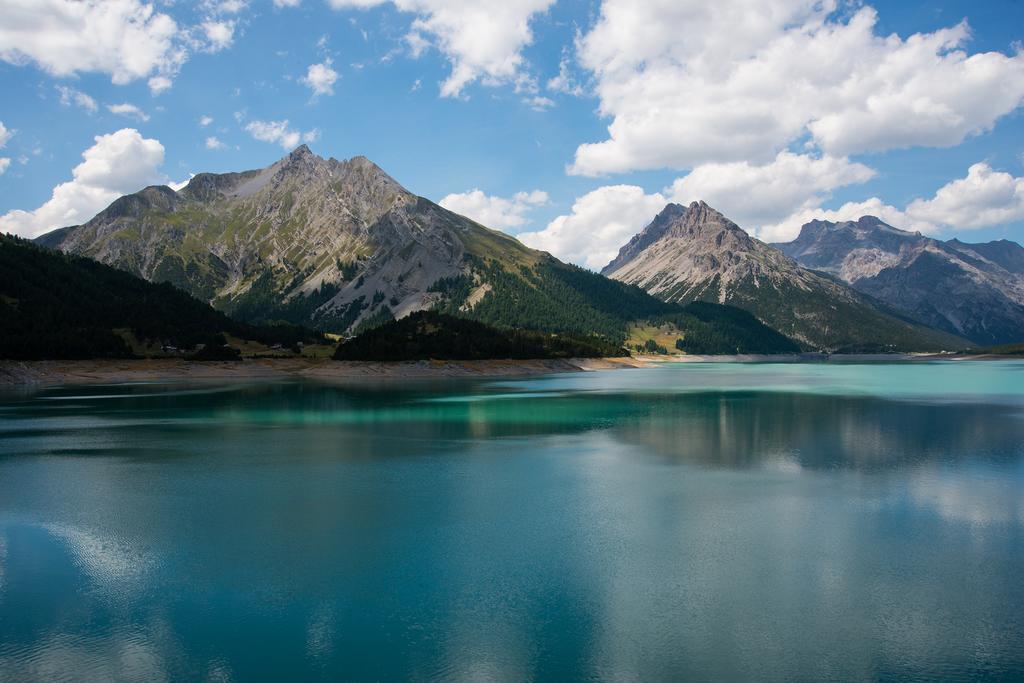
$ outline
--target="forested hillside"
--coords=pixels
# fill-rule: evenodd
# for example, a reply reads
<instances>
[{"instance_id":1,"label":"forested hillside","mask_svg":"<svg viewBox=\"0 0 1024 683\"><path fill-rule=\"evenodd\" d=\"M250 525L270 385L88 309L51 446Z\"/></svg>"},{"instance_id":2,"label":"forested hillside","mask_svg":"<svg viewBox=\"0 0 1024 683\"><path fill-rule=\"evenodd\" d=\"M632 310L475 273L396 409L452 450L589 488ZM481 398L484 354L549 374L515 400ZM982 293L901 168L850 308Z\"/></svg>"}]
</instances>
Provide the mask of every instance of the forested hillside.
<instances>
[{"instance_id":1,"label":"forested hillside","mask_svg":"<svg viewBox=\"0 0 1024 683\"><path fill-rule=\"evenodd\" d=\"M499 329L474 320L432 311L421 311L369 330L340 345L333 357L337 360L387 361L430 359L449 360L512 359L533 359L625 356L629 354L621 347L596 338L583 339L523 330Z\"/></svg>"},{"instance_id":2,"label":"forested hillside","mask_svg":"<svg viewBox=\"0 0 1024 683\"><path fill-rule=\"evenodd\" d=\"M319 335L297 326L253 326L237 322L170 284L154 284L87 258L54 252L15 237L0 234L0 357L22 359L64 359L132 356L132 350L126 338L127 333L139 340L154 340L183 349L190 349L200 344L221 342L223 333L268 344L290 345L300 341L317 341Z\"/></svg>"}]
</instances>

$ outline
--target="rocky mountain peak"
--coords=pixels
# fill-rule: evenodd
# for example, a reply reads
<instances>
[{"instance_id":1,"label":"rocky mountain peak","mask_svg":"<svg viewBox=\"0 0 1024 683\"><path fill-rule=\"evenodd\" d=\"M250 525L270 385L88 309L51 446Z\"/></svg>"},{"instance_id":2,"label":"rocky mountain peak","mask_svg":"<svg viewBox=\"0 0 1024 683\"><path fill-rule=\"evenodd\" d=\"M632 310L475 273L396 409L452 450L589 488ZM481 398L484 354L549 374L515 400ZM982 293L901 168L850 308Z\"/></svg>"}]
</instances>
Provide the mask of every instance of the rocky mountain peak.
<instances>
[{"instance_id":1,"label":"rocky mountain peak","mask_svg":"<svg viewBox=\"0 0 1024 683\"><path fill-rule=\"evenodd\" d=\"M277 163L279 167L279 172L286 173L308 173L316 168L325 164L326 160L313 153L306 144L302 144Z\"/></svg>"},{"instance_id":2,"label":"rocky mountain peak","mask_svg":"<svg viewBox=\"0 0 1024 683\"><path fill-rule=\"evenodd\" d=\"M753 247L753 240L737 225L702 200L697 200L684 207L677 203L670 203L640 232L621 248L616 258L601 271L604 275L610 275L632 261L655 243L673 241L681 244L700 243L715 252L745 251Z\"/></svg>"},{"instance_id":3,"label":"rocky mountain peak","mask_svg":"<svg viewBox=\"0 0 1024 683\"><path fill-rule=\"evenodd\" d=\"M869 215L863 215L855 222L861 227L866 228L891 227L884 223L882 220L875 216Z\"/></svg>"}]
</instances>

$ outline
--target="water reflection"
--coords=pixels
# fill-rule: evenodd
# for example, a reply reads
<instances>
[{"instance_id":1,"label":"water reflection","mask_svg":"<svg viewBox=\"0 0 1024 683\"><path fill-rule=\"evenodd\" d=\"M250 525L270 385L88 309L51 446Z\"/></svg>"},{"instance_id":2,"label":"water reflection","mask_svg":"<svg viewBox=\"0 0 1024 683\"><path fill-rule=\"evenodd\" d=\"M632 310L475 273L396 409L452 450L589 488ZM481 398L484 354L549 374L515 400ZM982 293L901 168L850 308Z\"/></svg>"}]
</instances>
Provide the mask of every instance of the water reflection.
<instances>
[{"instance_id":1,"label":"water reflection","mask_svg":"<svg viewBox=\"0 0 1024 683\"><path fill-rule=\"evenodd\" d=\"M1024 669L1024 587L1024 424L1017 401L999 400L888 400L868 392L672 389L675 376L644 377L643 391L623 386L628 372L605 377L347 389L316 384L256 384L244 387L111 387L27 396L4 405L0 436L0 679L245 679L259 677L470 679L795 679L1011 677ZM822 386L843 384L818 374Z\"/></svg>"},{"instance_id":2,"label":"water reflection","mask_svg":"<svg viewBox=\"0 0 1024 683\"><path fill-rule=\"evenodd\" d=\"M5 455L114 453L161 461L173 455L210 454L276 459L284 452L295 458L349 457L369 458L466 450L477 440L579 435L601 430L627 445L644 447L645 452L704 466L737 468L772 467L887 469L912 463L964 457L996 459L1017 458L1024 443L1023 403L911 399L896 401L875 396L739 390L671 392L661 389L632 392L619 388L576 392L563 390L510 392L486 383L453 383L396 390L392 386L344 388L313 383L263 383L227 390L223 388L162 390L148 385L97 389L92 395L75 394L85 405L54 400L66 397L49 394L10 406L0 430L0 453Z\"/></svg>"}]
</instances>

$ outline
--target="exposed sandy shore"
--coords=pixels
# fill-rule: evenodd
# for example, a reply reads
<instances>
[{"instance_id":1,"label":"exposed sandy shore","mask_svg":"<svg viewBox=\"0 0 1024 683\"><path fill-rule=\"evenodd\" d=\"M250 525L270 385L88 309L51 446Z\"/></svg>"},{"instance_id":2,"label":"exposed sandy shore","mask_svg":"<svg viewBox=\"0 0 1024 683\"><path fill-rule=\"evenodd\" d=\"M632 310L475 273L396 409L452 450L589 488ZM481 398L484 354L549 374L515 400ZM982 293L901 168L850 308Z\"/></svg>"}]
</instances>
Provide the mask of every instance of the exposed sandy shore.
<instances>
[{"instance_id":1,"label":"exposed sandy shore","mask_svg":"<svg viewBox=\"0 0 1024 683\"><path fill-rule=\"evenodd\" d=\"M1024 356L1016 355L933 353L852 354L803 353L770 355L764 354L713 355L674 355L670 356L650 355L640 355L636 359L648 365L662 363L728 362L745 363L762 363L766 362L785 363L818 362L849 363L882 362L906 362L944 360L949 361L982 360L1024 360Z\"/></svg>"},{"instance_id":2,"label":"exposed sandy shore","mask_svg":"<svg viewBox=\"0 0 1024 683\"><path fill-rule=\"evenodd\" d=\"M714 362L895 362L941 360L955 361L1022 359L1017 356L931 354L800 354L796 355L744 355L722 356L700 355L670 356L644 356L629 358L545 360L363 362L302 358L280 359L249 359L238 362L201 362L173 359L52 361L0 361L0 387L38 386L42 385L171 381L217 379L251 379L310 378L328 381L391 380L443 378L509 377L628 368L651 367L671 363Z\"/></svg>"},{"instance_id":3,"label":"exposed sandy shore","mask_svg":"<svg viewBox=\"0 0 1024 683\"><path fill-rule=\"evenodd\" d=\"M325 380L409 379L477 377L510 377L646 366L645 361L626 358L603 359L448 361L370 362L338 361L296 358L292 359L261 359L236 362L200 362L171 359L61 361L0 361L0 386L9 386L170 381L228 378L248 379L301 377Z\"/></svg>"}]
</instances>

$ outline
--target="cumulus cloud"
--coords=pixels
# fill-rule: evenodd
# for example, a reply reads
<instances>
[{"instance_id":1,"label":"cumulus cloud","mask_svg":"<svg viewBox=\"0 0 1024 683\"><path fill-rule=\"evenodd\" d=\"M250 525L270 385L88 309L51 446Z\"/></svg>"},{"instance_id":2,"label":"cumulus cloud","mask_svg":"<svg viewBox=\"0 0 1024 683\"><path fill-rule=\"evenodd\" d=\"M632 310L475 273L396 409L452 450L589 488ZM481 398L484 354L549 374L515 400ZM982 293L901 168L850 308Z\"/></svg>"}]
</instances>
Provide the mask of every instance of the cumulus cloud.
<instances>
[{"instance_id":1,"label":"cumulus cloud","mask_svg":"<svg viewBox=\"0 0 1024 683\"><path fill-rule=\"evenodd\" d=\"M0 175L3 175L5 173L11 162L11 159L6 157L0 157Z\"/></svg>"},{"instance_id":2,"label":"cumulus cloud","mask_svg":"<svg viewBox=\"0 0 1024 683\"><path fill-rule=\"evenodd\" d=\"M0 59L16 65L34 63L54 76L69 76L81 72L97 72L109 74L115 85L154 75L168 81L187 57L178 25L171 17L138 0L0 0L0 14L5 18L0 24ZM159 80L155 83L159 86L165 81Z\"/></svg>"},{"instance_id":3,"label":"cumulus cloud","mask_svg":"<svg viewBox=\"0 0 1024 683\"><path fill-rule=\"evenodd\" d=\"M235 25L234 20L217 20L209 19L201 23L200 27L206 39L206 50L210 52L217 52L230 47L233 42Z\"/></svg>"},{"instance_id":4,"label":"cumulus cloud","mask_svg":"<svg viewBox=\"0 0 1024 683\"><path fill-rule=\"evenodd\" d=\"M1024 220L1024 177L1015 177L1008 173L994 170L987 163L976 163L969 168L966 177L951 181L937 190L932 198L916 198L900 209L874 197L858 202L849 202L834 210L803 208L774 224L765 225L759 231L759 237L774 241L789 241L797 236L802 225L813 219L837 221L854 220L864 215L875 215L894 227L931 234L984 228L1008 224Z\"/></svg>"},{"instance_id":5,"label":"cumulus cloud","mask_svg":"<svg viewBox=\"0 0 1024 683\"><path fill-rule=\"evenodd\" d=\"M314 129L303 133L289 128L289 121L285 119L280 121L268 121L254 120L246 125L246 130L256 140L278 144L287 151L296 147L302 142L313 142L319 137L319 129Z\"/></svg>"},{"instance_id":6,"label":"cumulus cloud","mask_svg":"<svg viewBox=\"0 0 1024 683\"><path fill-rule=\"evenodd\" d=\"M528 246L550 252L559 258L583 265L594 270L600 269L613 259L619 248L646 225L667 203L666 197L658 193L646 194L642 187L631 185L603 186L575 200L570 214L557 217L543 230L518 234L518 238Z\"/></svg>"},{"instance_id":7,"label":"cumulus cloud","mask_svg":"<svg viewBox=\"0 0 1024 683\"><path fill-rule=\"evenodd\" d=\"M704 200L739 224L753 228L765 223L773 223L783 219L800 209L820 206L830 190L847 185L865 182L874 176L873 170L861 164L850 162L847 158L818 157L781 152L769 164L757 165L746 161L702 164L696 167L687 175L676 180L666 191L672 201L684 204L697 200Z\"/></svg>"},{"instance_id":8,"label":"cumulus cloud","mask_svg":"<svg viewBox=\"0 0 1024 683\"><path fill-rule=\"evenodd\" d=\"M207 149L214 150L221 149L225 147L224 143L220 141L216 136L210 136L205 139L205 146Z\"/></svg>"},{"instance_id":9,"label":"cumulus cloud","mask_svg":"<svg viewBox=\"0 0 1024 683\"><path fill-rule=\"evenodd\" d=\"M60 105L67 106L76 105L94 114L98 110L98 106L94 98L79 90L67 86L60 85L55 86L60 98Z\"/></svg>"},{"instance_id":10,"label":"cumulus cloud","mask_svg":"<svg viewBox=\"0 0 1024 683\"><path fill-rule=\"evenodd\" d=\"M333 87L339 76L337 71L332 68L332 61L328 58L323 62L310 65L305 76L300 79L302 83L306 85L313 91L314 97L322 95L334 95Z\"/></svg>"},{"instance_id":11,"label":"cumulus cloud","mask_svg":"<svg viewBox=\"0 0 1024 683\"><path fill-rule=\"evenodd\" d=\"M391 0L398 10L417 14L406 37L413 56L419 56L430 44L441 51L451 64L452 72L441 86L441 96L456 97L471 83L480 80L489 85L514 81L524 65L522 49L534 40L529 23L535 14L544 13L555 0L482 0L454 3L449 0ZM333 8L367 8L383 4L389 0L328 0Z\"/></svg>"},{"instance_id":12,"label":"cumulus cloud","mask_svg":"<svg viewBox=\"0 0 1024 683\"><path fill-rule=\"evenodd\" d=\"M300 5L300 0L273 0L273 4L275 8L296 7Z\"/></svg>"},{"instance_id":13,"label":"cumulus cloud","mask_svg":"<svg viewBox=\"0 0 1024 683\"><path fill-rule=\"evenodd\" d=\"M115 114L124 116L133 117L144 122L149 120L150 116L134 104L126 103L112 104L107 105L108 111Z\"/></svg>"},{"instance_id":14,"label":"cumulus cloud","mask_svg":"<svg viewBox=\"0 0 1024 683\"><path fill-rule=\"evenodd\" d=\"M477 188L468 192L448 194L439 202L441 206L454 212L466 216L483 225L493 228L504 229L522 226L527 222L526 213L536 207L547 203L549 198L546 192L539 190L516 193L511 199L488 195Z\"/></svg>"},{"instance_id":15,"label":"cumulus cloud","mask_svg":"<svg viewBox=\"0 0 1024 683\"><path fill-rule=\"evenodd\" d=\"M217 52L231 46L237 20L221 18L225 14L237 14L247 5L241 0L199 3L203 18L196 26L183 27L167 14L157 9L157 4L138 0L0 0L0 60L16 65L33 64L55 76L65 77L87 72L108 73L113 83L120 85L145 78L152 93L157 95L171 87L173 79L192 51Z\"/></svg>"},{"instance_id":16,"label":"cumulus cloud","mask_svg":"<svg viewBox=\"0 0 1024 683\"><path fill-rule=\"evenodd\" d=\"M158 140L145 138L135 129L125 128L110 134L95 136L93 145L82 153L83 161L72 170L72 180L59 184L54 188L50 199L33 211L13 210L0 217L0 232L9 232L25 237L34 237L53 229L86 221L121 195L137 191L146 185L164 182L165 178L158 170L164 159L164 147Z\"/></svg>"},{"instance_id":17,"label":"cumulus cloud","mask_svg":"<svg viewBox=\"0 0 1024 683\"><path fill-rule=\"evenodd\" d=\"M978 163L971 166L965 178L955 180L940 188L931 199L916 199L908 205L906 212L916 220L963 230L975 229L1024 220L1024 178L993 170L987 163Z\"/></svg>"},{"instance_id":18,"label":"cumulus cloud","mask_svg":"<svg viewBox=\"0 0 1024 683\"><path fill-rule=\"evenodd\" d=\"M212 117L204 115L199 120L199 126L204 127L209 126L214 120Z\"/></svg>"},{"instance_id":19,"label":"cumulus cloud","mask_svg":"<svg viewBox=\"0 0 1024 683\"><path fill-rule=\"evenodd\" d=\"M905 38L878 35L876 10L866 5L851 14L835 13L837 0L742 0L716 4L699 0L604 0L597 24L578 41L579 63L594 75L601 114L611 118L607 140L579 145L570 172L586 175L659 168L687 169L703 163L745 162L766 163L792 143L806 137L818 150L835 157L899 147L956 145L969 135L987 130L1024 100L1024 52L1010 56L996 52L968 54L964 48L970 34L966 23Z\"/></svg>"}]
</instances>

